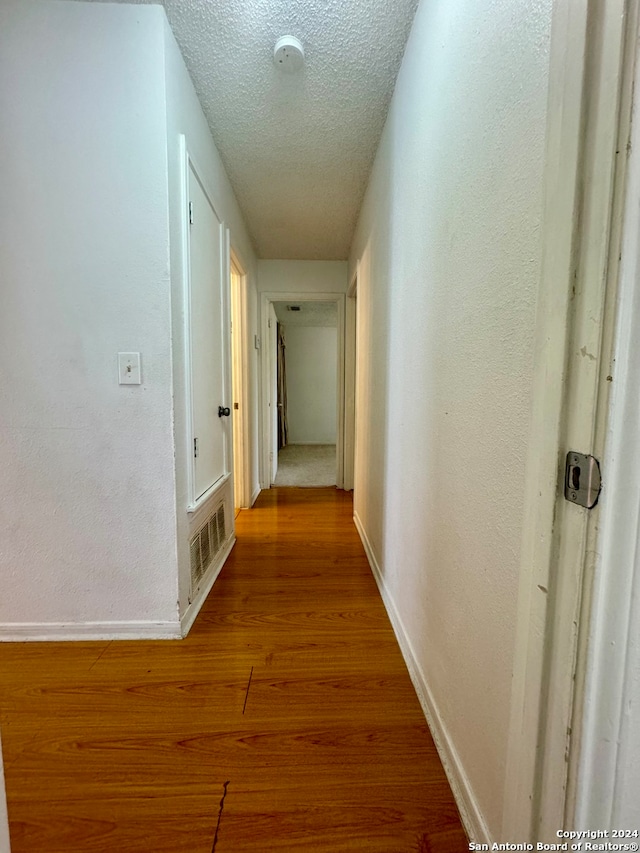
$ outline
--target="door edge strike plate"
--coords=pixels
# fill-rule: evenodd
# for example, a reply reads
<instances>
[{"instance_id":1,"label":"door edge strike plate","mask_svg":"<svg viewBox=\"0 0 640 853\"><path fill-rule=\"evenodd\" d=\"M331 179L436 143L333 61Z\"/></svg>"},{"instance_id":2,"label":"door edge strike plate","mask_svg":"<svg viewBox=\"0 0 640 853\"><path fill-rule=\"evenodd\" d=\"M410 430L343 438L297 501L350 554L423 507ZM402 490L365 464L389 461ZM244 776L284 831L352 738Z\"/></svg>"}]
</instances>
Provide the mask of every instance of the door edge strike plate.
<instances>
[{"instance_id":1,"label":"door edge strike plate","mask_svg":"<svg viewBox=\"0 0 640 853\"><path fill-rule=\"evenodd\" d=\"M566 500L588 509L592 509L597 503L602 487L600 465L596 457L571 451L566 455L565 476L565 486L564 495Z\"/></svg>"}]
</instances>

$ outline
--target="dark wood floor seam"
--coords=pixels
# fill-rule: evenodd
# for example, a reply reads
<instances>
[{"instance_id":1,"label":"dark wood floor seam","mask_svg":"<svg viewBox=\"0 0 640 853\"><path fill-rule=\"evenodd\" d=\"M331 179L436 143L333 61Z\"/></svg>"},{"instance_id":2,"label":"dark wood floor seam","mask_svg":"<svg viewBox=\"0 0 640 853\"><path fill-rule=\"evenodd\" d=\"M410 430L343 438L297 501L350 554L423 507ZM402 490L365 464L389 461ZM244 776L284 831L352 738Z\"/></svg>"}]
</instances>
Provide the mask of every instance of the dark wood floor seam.
<instances>
[{"instance_id":1,"label":"dark wood floor seam","mask_svg":"<svg viewBox=\"0 0 640 853\"><path fill-rule=\"evenodd\" d=\"M253 670L253 666L252 665L251 669L245 697L242 714L244 715L246 708L248 697L252 679Z\"/></svg>"},{"instance_id":2,"label":"dark wood floor seam","mask_svg":"<svg viewBox=\"0 0 640 853\"><path fill-rule=\"evenodd\" d=\"M218 839L218 834L220 826L224 805L225 799L227 795L227 790L230 783L229 781L225 781L223 785L223 794L220 802L217 823L212 845L211 853L215 853L217 843Z\"/></svg>"},{"instance_id":3,"label":"dark wood floor seam","mask_svg":"<svg viewBox=\"0 0 640 853\"><path fill-rule=\"evenodd\" d=\"M90 666L88 671L91 672L91 671L94 667L101 659L106 652L110 647L112 645L113 641L109 641L105 647L98 656L94 662Z\"/></svg>"}]
</instances>

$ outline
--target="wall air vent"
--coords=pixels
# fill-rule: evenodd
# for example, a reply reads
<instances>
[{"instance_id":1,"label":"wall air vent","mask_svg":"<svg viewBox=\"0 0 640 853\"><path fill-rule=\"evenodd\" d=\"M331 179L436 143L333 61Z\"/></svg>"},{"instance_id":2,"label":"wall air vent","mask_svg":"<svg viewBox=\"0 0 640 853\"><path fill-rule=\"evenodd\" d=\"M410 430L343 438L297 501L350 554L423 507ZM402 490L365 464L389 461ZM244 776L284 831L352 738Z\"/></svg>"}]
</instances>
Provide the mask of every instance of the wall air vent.
<instances>
[{"instance_id":1,"label":"wall air vent","mask_svg":"<svg viewBox=\"0 0 640 853\"><path fill-rule=\"evenodd\" d=\"M287 308L288 311L299 312L301 311L301 306L299 305L288 305Z\"/></svg>"},{"instance_id":2,"label":"wall air vent","mask_svg":"<svg viewBox=\"0 0 640 853\"><path fill-rule=\"evenodd\" d=\"M191 590L191 600L210 566L226 541L225 505L223 501L218 507L201 526L190 542Z\"/></svg>"}]
</instances>

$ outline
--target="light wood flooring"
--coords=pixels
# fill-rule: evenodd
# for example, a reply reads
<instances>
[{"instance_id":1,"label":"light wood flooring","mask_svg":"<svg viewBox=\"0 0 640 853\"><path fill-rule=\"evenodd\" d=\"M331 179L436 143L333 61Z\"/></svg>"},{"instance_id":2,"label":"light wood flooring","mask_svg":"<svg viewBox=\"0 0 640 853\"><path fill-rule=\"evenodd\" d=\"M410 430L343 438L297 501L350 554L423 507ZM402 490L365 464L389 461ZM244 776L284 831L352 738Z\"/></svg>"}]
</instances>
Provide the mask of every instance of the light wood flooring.
<instances>
[{"instance_id":1,"label":"light wood flooring","mask_svg":"<svg viewBox=\"0 0 640 853\"><path fill-rule=\"evenodd\" d=\"M469 849L456 807L352 521L351 496L335 489L274 489L262 494L253 510L241 512L236 522L238 541L189 636L185 641L0 644L0 713L13 853L226 853L300 851L390 853L455 853Z\"/></svg>"}]
</instances>

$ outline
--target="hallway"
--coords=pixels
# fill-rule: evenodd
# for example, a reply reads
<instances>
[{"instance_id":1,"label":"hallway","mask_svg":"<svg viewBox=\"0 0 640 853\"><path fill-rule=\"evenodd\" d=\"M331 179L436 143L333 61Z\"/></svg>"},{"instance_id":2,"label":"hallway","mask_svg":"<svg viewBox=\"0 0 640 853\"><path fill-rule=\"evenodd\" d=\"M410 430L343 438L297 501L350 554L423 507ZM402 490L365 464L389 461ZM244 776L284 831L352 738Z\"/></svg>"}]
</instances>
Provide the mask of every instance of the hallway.
<instances>
[{"instance_id":1,"label":"hallway","mask_svg":"<svg viewBox=\"0 0 640 853\"><path fill-rule=\"evenodd\" d=\"M404 853L423 851L454 853L468 848L456 807L351 517L351 495L334 489L273 489L262 494L253 510L241 512L237 520L237 544L188 637L184 641L4 644L0 648L3 688L0 712L14 853L43 850L53 853L180 853L300 851Z\"/></svg>"},{"instance_id":2,"label":"hallway","mask_svg":"<svg viewBox=\"0 0 640 853\"><path fill-rule=\"evenodd\" d=\"M2 105L0 223L0 412L0 661L11 675L0 679L0 726L16 849L73 851L299 849L434 850L465 848L440 768L431 782L427 723L442 755L468 838L480 844L556 843L558 829L640 827L640 660L631 640L640 634L638 523L640 517L638 379L640 136L639 1L415 0L327 3L310 0L135 0L11 0L0 4L0 101ZM291 493L267 494L278 471L277 325L289 327L287 370L305 391L326 390L317 408L302 394L287 442L335 444L335 488L322 524L316 488L294 512ZM311 303L332 309L312 335L293 332ZM0 768L0 849L7 824ZM314 437L306 427L330 422L336 428ZM300 355L302 337L317 337Z\"/></svg>"}]
</instances>

